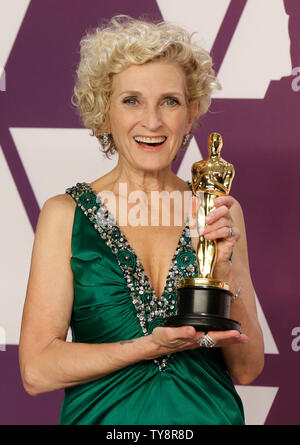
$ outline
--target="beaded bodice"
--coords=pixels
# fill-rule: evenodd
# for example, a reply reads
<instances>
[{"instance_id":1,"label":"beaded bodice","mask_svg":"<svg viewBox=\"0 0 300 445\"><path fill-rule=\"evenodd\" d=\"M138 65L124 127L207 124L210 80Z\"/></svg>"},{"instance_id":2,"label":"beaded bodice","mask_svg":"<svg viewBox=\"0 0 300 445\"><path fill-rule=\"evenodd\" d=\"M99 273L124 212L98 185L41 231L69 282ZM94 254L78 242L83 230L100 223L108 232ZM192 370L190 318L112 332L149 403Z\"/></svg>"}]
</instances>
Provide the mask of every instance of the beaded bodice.
<instances>
[{"instance_id":1,"label":"beaded bodice","mask_svg":"<svg viewBox=\"0 0 300 445\"><path fill-rule=\"evenodd\" d=\"M122 271L132 299L143 335L150 335L155 327L164 325L165 320L172 315L176 315L176 293L177 283L180 279L193 277L197 275L197 266L196 255L191 242L188 216L186 219L185 224L172 259L162 296L158 299L149 279L146 274L140 260L124 235L99 194L95 194L91 187L88 183L83 182L67 189L66 193L70 194L76 202L78 206L87 217L90 222L113 253ZM163 371L171 354L154 360L161 372Z\"/></svg>"}]
</instances>

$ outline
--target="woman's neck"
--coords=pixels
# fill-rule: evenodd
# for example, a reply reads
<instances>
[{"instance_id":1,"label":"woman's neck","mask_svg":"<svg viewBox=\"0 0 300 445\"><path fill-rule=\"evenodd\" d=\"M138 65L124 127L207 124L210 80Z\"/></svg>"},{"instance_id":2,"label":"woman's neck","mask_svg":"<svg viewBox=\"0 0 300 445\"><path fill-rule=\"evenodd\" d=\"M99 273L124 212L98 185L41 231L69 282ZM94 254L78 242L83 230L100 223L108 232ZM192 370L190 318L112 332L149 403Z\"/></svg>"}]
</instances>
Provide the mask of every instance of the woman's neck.
<instances>
[{"instance_id":1,"label":"woman's neck","mask_svg":"<svg viewBox=\"0 0 300 445\"><path fill-rule=\"evenodd\" d=\"M114 170L111 173L111 177L117 192L118 184L122 183L126 183L128 192L129 193L136 190L141 190L146 193L150 193L153 191L164 191L162 190L170 191L182 186L182 180L173 173L170 166L160 170L156 171L138 170L118 163Z\"/></svg>"}]
</instances>

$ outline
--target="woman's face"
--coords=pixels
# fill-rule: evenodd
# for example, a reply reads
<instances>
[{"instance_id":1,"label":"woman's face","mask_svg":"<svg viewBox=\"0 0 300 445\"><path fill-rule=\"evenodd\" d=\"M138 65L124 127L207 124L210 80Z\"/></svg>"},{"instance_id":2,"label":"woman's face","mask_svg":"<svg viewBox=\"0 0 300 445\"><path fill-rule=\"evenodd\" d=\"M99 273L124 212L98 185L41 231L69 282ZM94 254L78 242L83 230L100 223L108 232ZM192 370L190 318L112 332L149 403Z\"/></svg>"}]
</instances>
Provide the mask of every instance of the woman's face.
<instances>
[{"instance_id":1,"label":"woman's face","mask_svg":"<svg viewBox=\"0 0 300 445\"><path fill-rule=\"evenodd\" d=\"M182 143L183 138L190 130L198 107L196 103L189 112L185 96L185 75L181 67L176 64L156 61L141 65L133 65L113 77L109 114L110 129L119 152L119 162L125 162L131 167L141 170L159 170L170 165L175 157Z\"/></svg>"}]
</instances>

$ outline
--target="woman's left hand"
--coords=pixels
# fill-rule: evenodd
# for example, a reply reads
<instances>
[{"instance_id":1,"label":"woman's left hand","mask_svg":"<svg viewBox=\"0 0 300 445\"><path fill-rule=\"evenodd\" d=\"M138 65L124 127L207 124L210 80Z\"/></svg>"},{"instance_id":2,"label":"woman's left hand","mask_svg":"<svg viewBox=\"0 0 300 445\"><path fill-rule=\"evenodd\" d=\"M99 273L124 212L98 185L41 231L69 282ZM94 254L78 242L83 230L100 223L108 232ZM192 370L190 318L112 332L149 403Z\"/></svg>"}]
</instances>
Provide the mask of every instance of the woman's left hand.
<instances>
[{"instance_id":1,"label":"woman's left hand","mask_svg":"<svg viewBox=\"0 0 300 445\"><path fill-rule=\"evenodd\" d=\"M231 263L229 260L233 252L234 247L240 236L240 230L234 223L231 213L231 210L236 200L230 195L226 195L215 199L214 203L216 208L211 211L205 218L206 225L203 231L204 239L217 241L217 256L213 274L215 279L225 280L231 274ZM196 251L198 240L192 240ZM193 197L194 200L193 205L193 210L197 199Z\"/></svg>"},{"instance_id":2,"label":"woman's left hand","mask_svg":"<svg viewBox=\"0 0 300 445\"><path fill-rule=\"evenodd\" d=\"M262 331L258 320L255 296L249 266L246 232L242 208L236 199L228 195L214 199L215 208L207 216L203 230L205 239L210 240L215 240L217 244L217 256L213 272L213 278L229 284L232 294L238 296L237 289L242 292L236 303L232 304L230 308L230 318L238 321L249 340L247 345L240 346L227 343L222 352L229 374L242 384L249 384L263 370L264 358L264 344ZM198 231L194 227L190 227L192 244L196 251L199 241ZM197 202L194 198L192 202L192 219L195 223L195 206ZM228 260L234 250L232 262ZM217 340L213 333L212 339ZM219 342L219 346L226 344ZM203 226L203 217L200 222Z\"/></svg>"}]
</instances>

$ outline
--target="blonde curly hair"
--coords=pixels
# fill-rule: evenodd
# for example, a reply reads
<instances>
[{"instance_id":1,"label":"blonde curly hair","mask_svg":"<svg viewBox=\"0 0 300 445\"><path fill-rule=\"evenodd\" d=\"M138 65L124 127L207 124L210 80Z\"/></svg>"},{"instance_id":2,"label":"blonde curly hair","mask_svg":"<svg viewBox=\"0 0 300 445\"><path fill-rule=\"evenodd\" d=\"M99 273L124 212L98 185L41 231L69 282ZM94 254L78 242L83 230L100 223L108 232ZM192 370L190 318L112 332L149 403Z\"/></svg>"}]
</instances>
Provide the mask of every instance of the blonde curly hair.
<instances>
[{"instance_id":1,"label":"blonde curly hair","mask_svg":"<svg viewBox=\"0 0 300 445\"><path fill-rule=\"evenodd\" d=\"M77 77L71 101L78 110L85 127L92 130L92 135L96 136L102 145L104 153L108 156L116 151L112 137L102 136L108 127L108 114L111 89L113 75L119 73L130 66L160 60L177 63L182 67L186 75L187 86L186 97L188 106L197 100L199 108L193 127L197 129L201 124L199 117L206 113L210 105L212 89L222 87L216 78L212 65L212 60L208 52L191 41L194 33L190 34L179 26L168 22L161 22L157 23L134 19L126 15L117 15L112 18L108 24L87 32L80 42L80 61L76 71Z\"/></svg>"}]
</instances>

